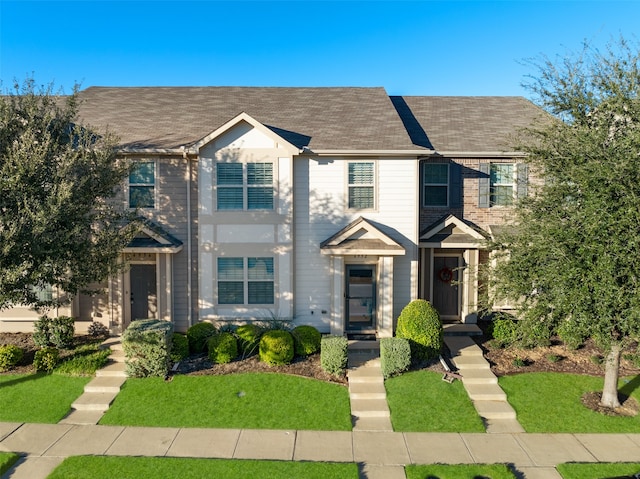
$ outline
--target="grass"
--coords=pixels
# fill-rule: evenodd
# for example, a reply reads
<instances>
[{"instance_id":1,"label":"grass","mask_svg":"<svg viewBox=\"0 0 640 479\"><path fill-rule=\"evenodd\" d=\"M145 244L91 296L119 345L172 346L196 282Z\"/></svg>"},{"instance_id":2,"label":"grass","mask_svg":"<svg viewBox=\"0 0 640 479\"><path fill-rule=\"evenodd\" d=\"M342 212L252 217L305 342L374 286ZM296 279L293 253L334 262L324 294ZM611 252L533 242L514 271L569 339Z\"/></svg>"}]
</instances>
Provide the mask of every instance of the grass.
<instances>
[{"instance_id":1,"label":"grass","mask_svg":"<svg viewBox=\"0 0 640 479\"><path fill-rule=\"evenodd\" d=\"M93 376L97 370L105 366L111 353L110 349L101 349L99 343L95 344L90 344L81 346L75 349L72 355L62 361L54 370L54 374L58 374L72 376Z\"/></svg>"},{"instance_id":2,"label":"grass","mask_svg":"<svg viewBox=\"0 0 640 479\"><path fill-rule=\"evenodd\" d=\"M640 431L640 415L633 417L617 417L607 416L591 410L582 405L581 397L585 392L602 390L604 378L562 373L527 373L501 377L499 383L506 393L509 401L516 411L518 420L527 432L544 433L634 433ZM619 391L640 401L639 376L622 380Z\"/></svg>"},{"instance_id":3,"label":"grass","mask_svg":"<svg viewBox=\"0 0 640 479\"><path fill-rule=\"evenodd\" d=\"M10 452L0 452L0 477L7 471L11 468L11 466L20 458L17 454Z\"/></svg>"},{"instance_id":4,"label":"grass","mask_svg":"<svg viewBox=\"0 0 640 479\"><path fill-rule=\"evenodd\" d=\"M268 477L272 479L288 479L294 477L303 477L307 479L358 479L358 465L353 463L336 463L273 461L206 459L144 457L92 456L74 456L66 459L49 475L47 479L111 479L115 477L134 477L138 479L155 479L159 477L178 477L182 479L200 479L204 477L214 477L220 479L254 479L260 477Z\"/></svg>"},{"instance_id":5,"label":"grass","mask_svg":"<svg viewBox=\"0 0 640 479\"><path fill-rule=\"evenodd\" d=\"M39 373L24 375L0 375L0 404L12 406L8 407L0 407L0 422L8 422L58 423L69 411L71 403L81 395L85 386L92 378L84 377L70 377Z\"/></svg>"},{"instance_id":6,"label":"grass","mask_svg":"<svg viewBox=\"0 0 640 479\"><path fill-rule=\"evenodd\" d=\"M139 426L234 428L332 430L351 430L350 404L347 387L310 379L280 374L249 373L219 376L176 376L169 383L160 378L128 379L111 407L103 417L99 424Z\"/></svg>"},{"instance_id":7,"label":"grass","mask_svg":"<svg viewBox=\"0 0 640 479\"><path fill-rule=\"evenodd\" d=\"M394 430L406 432L484 432L485 428L460 381L455 381L450 384L441 380L441 374L429 371L417 371L403 374L385 381L388 402L391 413L391 418Z\"/></svg>"},{"instance_id":8,"label":"grass","mask_svg":"<svg viewBox=\"0 0 640 479\"><path fill-rule=\"evenodd\" d=\"M627 476L633 477L633 475L640 472L640 463L567 463L559 464L556 468L564 479L586 479Z\"/></svg>"},{"instance_id":9,"label":"grass","mask_svg":"<svg viewBox=\"0 0 640 479\"><path fill-rule=\"evenodd\" d=\"M503 464L490 464L492 465L479 464L445 465L436 464L434 465L414 465L406 466L405 469L407 479L474 479L478 478L495 479L516 479L514 473L510 470L508 466Z\"/></svg>"}]
</instances>

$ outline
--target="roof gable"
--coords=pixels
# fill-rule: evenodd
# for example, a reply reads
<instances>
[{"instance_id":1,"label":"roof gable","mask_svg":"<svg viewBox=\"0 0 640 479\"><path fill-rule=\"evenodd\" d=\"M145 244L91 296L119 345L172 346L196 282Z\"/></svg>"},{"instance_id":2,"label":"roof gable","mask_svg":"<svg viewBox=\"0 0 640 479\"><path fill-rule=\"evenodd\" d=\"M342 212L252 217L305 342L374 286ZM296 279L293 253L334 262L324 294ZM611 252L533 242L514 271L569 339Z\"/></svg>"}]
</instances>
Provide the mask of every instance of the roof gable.
<instances>
[{"instance_id":1,"label":"roof gable","mask_svg":"<svg viewBox=\"0 0 640 479\"><path fill-rule=\"evenodd\" d=\"M360 217L320 244L320 249L322 254L331 255L345 255L366 254L386 256L405 255L405 249L398 243L374 225L362 217Z\"/></svg>"},{"instance_id":2,"label":"roof gable","mask_svg":"<svg viewBox=\"0 0 640 479\"><path fill-rule=\"evenodd\" d=\"M486 239L485 235L454 215L449 215L439 220L426 229L420 236L420 245L424 247L447 248L478 248Z\"/></svg>"}]
</instances>

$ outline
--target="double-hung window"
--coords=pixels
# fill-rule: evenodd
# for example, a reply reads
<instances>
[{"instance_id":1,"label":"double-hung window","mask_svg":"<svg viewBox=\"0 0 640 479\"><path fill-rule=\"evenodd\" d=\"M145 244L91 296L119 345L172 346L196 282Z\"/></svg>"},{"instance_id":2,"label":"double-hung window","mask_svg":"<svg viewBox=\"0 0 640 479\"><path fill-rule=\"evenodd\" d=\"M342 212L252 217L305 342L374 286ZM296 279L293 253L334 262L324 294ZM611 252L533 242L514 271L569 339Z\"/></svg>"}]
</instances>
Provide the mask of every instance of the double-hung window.
<instances>
[{"instance_id":1,"label":"double-hung window","mask_svg":"<svg viewBox=\"0 0 640 479\"><path fill-rule=\"evenodd\" d=\"M449 165L438 163L425 163L423 171L423 200L424 206L448 206L449 190Z\"/></svg>"},{"instance_id":2,"label":"double-hung window","mask_svg":"<svg viewBox=\"0 0 640 479\"><path fill-rule=\"evenodd\" d=\"M137 162L129 175L129 208L155 208L155 197L156 165L154 161L148 162Z\"/></svg>"},{"instance_id":3,"label":"double-hung window","mask_svg":"<svg viewBox=\"0 0 640 479\"><path fill-rule=\"evenodd\" d=\"M273 163L218 163L216 169L217 203L218 210L246 210L273 209L274 202L273 173Z\"/></svg>"},{"instance_id":4,"label":"double-hung window","mask_svg":"<svg viewBox=\"0 0 640 479\"><path fill-rule=\"evenodd\" d=\"M490 170L490 204L493 206L509 206L513 204L516 180L515 179L515 165L506 163L492 163Z\"/></svg>"},{"instance_id":5,"label":"double-hung window","mask_svg":"<svg viewBox=\"0 0 640 479\"><path fill-rule=\"evenodd\" d=\"M375 170L373 162L350 162L348 165L348 207L351 209L375 209Z\"/></svg>"},{"instance_id":6,"label":"double-hung window","mask_svg":"<svg viewBox=\"0 0 640 479\"><path fill-rule=\"evenodd\" d=\"M218 304L274 304L274 262L272 257L222 257L217 259L218 271Z\"/></svg>"}]
</instances>

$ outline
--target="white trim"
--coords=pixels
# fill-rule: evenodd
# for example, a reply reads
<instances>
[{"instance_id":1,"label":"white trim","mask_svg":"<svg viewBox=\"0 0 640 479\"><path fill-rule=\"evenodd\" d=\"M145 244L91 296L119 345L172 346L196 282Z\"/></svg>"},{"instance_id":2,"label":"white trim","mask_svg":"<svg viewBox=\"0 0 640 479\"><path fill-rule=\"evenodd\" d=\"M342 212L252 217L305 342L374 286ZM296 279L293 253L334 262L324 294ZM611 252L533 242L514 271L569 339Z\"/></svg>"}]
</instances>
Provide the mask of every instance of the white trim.
<instances>
[{"instance_id":1,"label":"white trim","mask_svg":"<svg viewBox=\"0 0 640 479\"><path fill-rule=\"evenodd\" d=\"M421 235L419 239L423 240L427 240L447 227L453 224L454 225L473 238L484 241L485 239L480 233L466 224L454 215L448 215L448 216ZM421 245L431 244L426 241L423 243L421 240L420 244ZM430 243L434 245L438 243Z\"/></svg>"}]
</instances>

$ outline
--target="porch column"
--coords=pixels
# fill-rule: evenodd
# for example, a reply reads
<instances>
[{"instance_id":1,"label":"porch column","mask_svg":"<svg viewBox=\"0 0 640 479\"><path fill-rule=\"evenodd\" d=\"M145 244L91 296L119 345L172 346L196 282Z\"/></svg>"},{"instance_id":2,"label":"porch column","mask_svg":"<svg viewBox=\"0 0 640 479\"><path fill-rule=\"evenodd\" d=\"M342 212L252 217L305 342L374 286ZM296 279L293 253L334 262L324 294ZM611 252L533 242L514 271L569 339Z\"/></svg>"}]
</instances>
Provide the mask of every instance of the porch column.
<instances>
[{"instance_id":1,"label":"porch column","mask_svg":"<svg viewBox=\"0 0 640 479\"><path fill-rule=\"evenodd\" d=\"M331 319L330 330L332 335L343 336L345 326L344 315L344 258L341 256L331 256L331 273L332 277L331 292Z\"/></svg>"},{"instance_id":2,"label":"porch column","mask_svg":"<svg viewBox=\"0 0 640 479\"><path fill-rule=\"evenodd\" d=\"M381 256L378 261L378 297L379 305L378 310L380 314L378 321L378 338L393 337L393 256Z\"/></svg>"}]
</instances>

